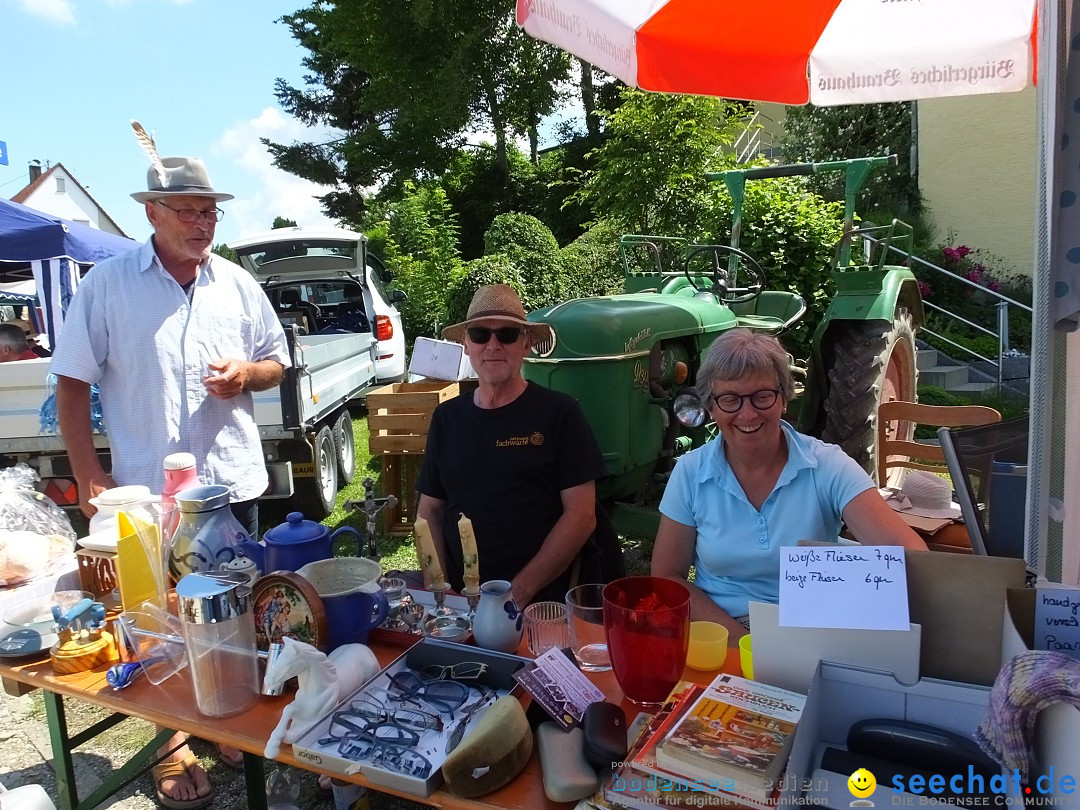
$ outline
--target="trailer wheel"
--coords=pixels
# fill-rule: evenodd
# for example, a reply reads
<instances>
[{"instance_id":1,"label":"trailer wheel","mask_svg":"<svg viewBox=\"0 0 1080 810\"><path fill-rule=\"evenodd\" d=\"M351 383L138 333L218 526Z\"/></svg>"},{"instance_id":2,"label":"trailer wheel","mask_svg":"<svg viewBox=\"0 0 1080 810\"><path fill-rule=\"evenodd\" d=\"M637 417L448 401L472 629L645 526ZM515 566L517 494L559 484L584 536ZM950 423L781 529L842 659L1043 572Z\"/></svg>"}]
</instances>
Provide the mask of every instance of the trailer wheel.
<instances>
[{"instance_id":1,"label":"trailer wheel","mask_svg":"<svg viewBox=\"0 0 1080 810\"><path fill-rule=\"evenodd\" d=\"M333 435L329 427L323 425L315 436L313 457L315 476L295 479L295 497L300 509L307 518L317 521L325 519L333 510L335 506L338 487L337 460Z\"/></svg>"},{"instance_id":2,"label":"trailer wheel","mask_svg":"<svg viewBox=\"0 0 1080 810\"><path fill-rule=\"evenodd\" d=\"M355 450L355 439L353 423L349 409L345 408L334 425L333 434L339 478L342 485L351 484L354 478L356 457Z\"/></svg>"},{"instance_id":3,"label":"trailer wheel","mask_svg":"<svg viewBox=\"0 0 1080 810\"><path fill-rule=\"evenodd\" d=\"M878 409L881 403L898 399L915 402L917 377L913 322L906 309L899 309L893 322L878 320L841 324L833 342L833 363L828 372L829 390L823 406L827 418L821 439L837 444L872 476L876 478ZM896 425L893 430L911 431L912 425Z\"/></svg>"}]
</instances>

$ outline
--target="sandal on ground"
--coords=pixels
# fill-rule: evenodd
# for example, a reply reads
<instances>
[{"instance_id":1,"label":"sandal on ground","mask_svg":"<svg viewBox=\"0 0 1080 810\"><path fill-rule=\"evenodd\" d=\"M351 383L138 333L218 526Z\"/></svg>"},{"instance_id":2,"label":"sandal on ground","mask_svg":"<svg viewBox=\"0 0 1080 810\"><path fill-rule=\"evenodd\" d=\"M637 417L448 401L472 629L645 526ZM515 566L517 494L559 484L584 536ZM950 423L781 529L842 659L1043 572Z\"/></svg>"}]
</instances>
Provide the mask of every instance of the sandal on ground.
<instances>
[{"instance_id":1,"label":"sandal on ground","mask_svg":"<svg viewBox=\"0 0 1080 810\"><path fill-rule=\"evenodd\" d=\"M209 806L213 799L212 791L205 796L188 799L177 799L170 796L164 791L162 784L164 780L186 777L194 783L188 769L199 764L196 758L190 753L181 760L173 760L162 762L152 768L151 773L155 788L156 799L164 807L174 810L195 810Z\"/></svg>"},{"instance_id":2,"label":"sandal on ground","mask_svg":"<svg viewBox=\"0 0 1080 810\"><path fill-rule=\"evenodd\" d=\"M244 768L244 753L238 749L226 746L235 752L235 756L227 756L221 744L216 745L219 760L222 764L231 769L241 772Z\"/></svg>"}]
</instances>

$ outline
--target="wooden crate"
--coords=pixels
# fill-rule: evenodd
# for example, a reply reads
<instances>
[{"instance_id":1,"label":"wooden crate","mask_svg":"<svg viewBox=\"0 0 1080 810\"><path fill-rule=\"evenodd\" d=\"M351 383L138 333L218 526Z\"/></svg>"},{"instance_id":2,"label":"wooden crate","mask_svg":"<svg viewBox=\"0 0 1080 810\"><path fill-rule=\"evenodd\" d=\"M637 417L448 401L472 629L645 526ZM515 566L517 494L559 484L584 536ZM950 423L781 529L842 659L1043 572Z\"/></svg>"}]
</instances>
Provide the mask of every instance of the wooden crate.
<instances>
[{"instance_id":1,"label":"wooden crate","mask_svg":"<svg viewBox=\"0 0 1080 810\"><path fill-rule=\"evenodd\" d=\"M423 453L403 455L393 455L387 454L382 456L382 475L381 482L385 494L395 496L398 500L397 504L384 510L384 524L386 533L393 536L407 535L412 533L418 499L415 487L419 476L423 460Z\"/></svg>"},{"instance_id":2,"label":"wooden crate","mask_svg":"<svg viewBox=\"0 0 1080 810\"><path fill-rule=\"evenodd\" d=\"M372 392L366 397L369 434L369 449L372 454L422 454L425 450L428 427L435 407L441 403L458 395L460 386L456 382L434 381L425 381L413 383L395 383Z\"/></svg>"}]
</instances>

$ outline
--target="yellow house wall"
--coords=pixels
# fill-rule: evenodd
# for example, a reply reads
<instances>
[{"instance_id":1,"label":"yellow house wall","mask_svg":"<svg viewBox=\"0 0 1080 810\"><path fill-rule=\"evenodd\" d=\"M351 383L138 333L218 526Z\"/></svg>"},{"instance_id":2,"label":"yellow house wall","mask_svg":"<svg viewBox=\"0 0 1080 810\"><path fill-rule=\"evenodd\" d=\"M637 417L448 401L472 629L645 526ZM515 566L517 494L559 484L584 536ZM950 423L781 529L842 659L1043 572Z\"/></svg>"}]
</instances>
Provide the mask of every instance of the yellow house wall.
<instances>
[{"instance_id":1,"label":"yellow house wall","mask_svg":"<svg viewBox=\"0 0 1080 810\"><path fill-rule=\"evenodd\" d=\"M946 241L949 231L955 232L954 244L964 244L1005 260L1001 274L1016 272L1030 275L1033 261L1036 202L1036 92L1033 87L1018 93L926 100L918 102L919 185L940 241Z\"/></svg>"}]
</instances>

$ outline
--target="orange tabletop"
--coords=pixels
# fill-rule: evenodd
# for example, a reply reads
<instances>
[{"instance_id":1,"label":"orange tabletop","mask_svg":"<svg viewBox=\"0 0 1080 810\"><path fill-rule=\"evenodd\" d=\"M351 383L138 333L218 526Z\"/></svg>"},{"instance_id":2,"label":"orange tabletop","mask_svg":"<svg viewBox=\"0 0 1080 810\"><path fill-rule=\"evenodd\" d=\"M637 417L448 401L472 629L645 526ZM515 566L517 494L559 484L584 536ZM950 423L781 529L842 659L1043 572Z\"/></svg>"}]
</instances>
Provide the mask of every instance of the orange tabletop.
<instances>
[{"instance_id":1,"label":"orange tabletop","mask_svg":"<svg viewBox=\"0 0 1080 810\"><path fill-rule=\"evenodd\" d=\"M291 693L276 697L262 697L252 709L229 718L208 718L197 711L187 668L156 686L141 676L124 690L113 690L105 680L106 667L73 675L56 676L48 660L28 663L0 663L0 677L108 708L125 715L142 718L165 727L190 733L203 739L232 746L251 754L262 756L265 743L278 721L282 710L293 698ZM476 799L462 799L441 788L428 797L398 792L403 798L437 807L467 810L496 807L511 810L536 810L566 806L548 800L543 792L541 768L536 749L523 772L504 788ZM613 702L621 704L630 722L641 709L625 700L613 672L584 673ZM373 641L371 647L383 667L405 651L401 647ZM707 684L718 673L698 671L686 668L683 679ZM722 671L739 673L738 648L730 648ZM310 769L309 765L294 758L287 743L276 760L292 765ZM365 786L371 786L361 775L345 777L335 773L335 778L346 779ZM372 788L381 792L395 793L381 786ZM528 655L523 643L519 653Z\"/></svg>"}]
</instances>

